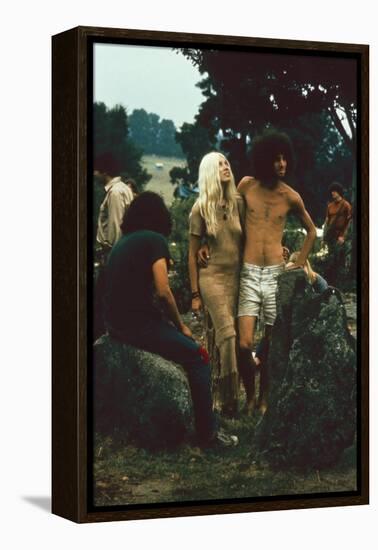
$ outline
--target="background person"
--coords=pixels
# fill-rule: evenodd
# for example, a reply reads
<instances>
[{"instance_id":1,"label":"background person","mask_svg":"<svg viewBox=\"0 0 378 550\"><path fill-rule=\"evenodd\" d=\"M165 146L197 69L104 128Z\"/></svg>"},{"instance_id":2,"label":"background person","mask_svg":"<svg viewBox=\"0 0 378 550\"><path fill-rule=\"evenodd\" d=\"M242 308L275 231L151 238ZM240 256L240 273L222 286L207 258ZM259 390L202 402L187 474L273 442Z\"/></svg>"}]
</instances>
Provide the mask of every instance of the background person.
<instances>
[{"instance_id":1,"label":"background person","mask_svg":"<svg viewBox=\"0 0 378 550\"><path fill-rule=\"evenodd\" d=\"M344 197L343 187L339 183L335 182L331 184L328 190L331 199L327 206L324 228L324 232L323 241L328 245L328 264L326 270L326 276L332 285L336 286L339 281L343 279L345 268L345 261L346 257L345 250L345 241L347 232L352 219L352 206Z\"/></svg>"},{"instance_id":2,"label":"background person","mask_svg":"<svg viewBox=\"0 0 378 550\"><path fill-rule=\"evenodd\" d=\"M127 178L125 182L127 186L131 189L133 196L133 198L136 198L139 194L139 190L137 185L134 179L130 178Z\"/></svg>"},{"instance_id":3,"label":"background person","mask_svg":"<svg viewBox=\"0 0 378 550\"><path fill-rule=\"evenodd\" d=\"M109 152L96 156L94 160L94 175L99 182L104 186L105 196L100 206L97 227L95 259L97 266L94 288L94 299L93 336L95 340L103 334L106 330L104 322L104 270L108 256L113 246L121 236L121 224L125 213L134 198L130 188L126 184L122 182L119 175L120 164L115 158L113 154Z\"/></svg>"},{"instance_id":4,"label":"background person","mask_svg":"<svg viewBox=\"0 0 378 550\"><path fill-rule=\"evenodd\" d=\"M108 252L121 236L121 225L125 212L130 205L134 197L130 187L124 183L119 175L119 164L111 153L105 153L94 158L94 175L104 186L106 194L100 208L98 220L98 227L96 241L103 250Z\"/></svg>"}]
</instances>

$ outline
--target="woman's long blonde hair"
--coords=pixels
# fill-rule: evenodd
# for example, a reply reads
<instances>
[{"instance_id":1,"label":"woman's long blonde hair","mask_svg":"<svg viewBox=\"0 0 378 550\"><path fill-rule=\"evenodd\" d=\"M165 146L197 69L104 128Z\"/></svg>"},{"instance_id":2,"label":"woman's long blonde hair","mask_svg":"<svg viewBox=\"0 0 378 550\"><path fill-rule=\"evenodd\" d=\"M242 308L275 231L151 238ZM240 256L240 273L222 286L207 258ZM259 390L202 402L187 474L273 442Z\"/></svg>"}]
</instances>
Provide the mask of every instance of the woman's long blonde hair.
<instances>
[{"instance_id":1,"label":"woman's long blonde hair","mask_svg":"<svg viewBox=\"0 0 378 550\"><path fill-rule=\"evenodd\" d=\"M307 258L304 265L304 269L306 273L310 283L312 284L315 282L316 278L316 274L313 270L309 261ZM289 263L293 262L294 263L296 262L299 256L299 252L297 251L293 253L290 255L288 262Z\"/></svg>"},{"instance_id":2,"label":"woman's long blonde hair","mask_svg":"<svg viewBox=\"0 0 378 550\"><path fill-rule=\"evenodd\" d=\"M230 182L225 186L224 191L221 182L219 172L219 163L220 157L226 158L220 152L210 152L202 158L199 168L199 196L198 201L200 213L206 224L207 233L212 236L216 236L218 227L216 213L217 207L224 198L230 217L237 207L236 196L236 190L234 177L230 166Z\"/></svg>"}]
</instances>

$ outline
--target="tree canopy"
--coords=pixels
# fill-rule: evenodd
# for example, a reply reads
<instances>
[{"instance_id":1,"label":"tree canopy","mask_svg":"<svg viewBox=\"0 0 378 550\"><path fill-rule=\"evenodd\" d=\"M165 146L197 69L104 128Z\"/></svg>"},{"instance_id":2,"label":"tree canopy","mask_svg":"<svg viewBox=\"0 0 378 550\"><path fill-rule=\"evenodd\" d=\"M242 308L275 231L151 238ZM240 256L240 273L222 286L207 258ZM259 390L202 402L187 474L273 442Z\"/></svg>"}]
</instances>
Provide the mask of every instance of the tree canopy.
<instances>
[{"instance_id":1,"label":"tree canopy","mask_svg":"<svg viewBox=\"0 0 378 550\"><path fill-rule=\"evenodd\" d=\"M95 103L93 111L93 130L94 158L102 153L111 152L121 166L120 175L126 178L130 177L134 179L140 189L148 182L151 177L141 165L142 150L135 145L131 140L129 136L129 129L128 118L126 110L123 106L118 105L110 109L103 103Z\"/></svg>"},{"instance_id":2,"label":"tree canopy","mask_svg":"<svg viewBox=\"0 0 378 550\"><path fill-rule=\"evenodd\" d=\"M176 128L172 120L166 119L161 119L156 113L149 113L143 109L134 109L129 118L130 136L133 141L138 147L142 148L145 154L154 154L164 156L183 157L183 152L180 146L176 141Z\"/></svg>"},{"instance_id":3,"label":"tree canopy","mask_svg":"<svg viewBox=\"0 0 378 550\"><path fill-rule=\"evenodd\" d=\"M237 181L244 175L252 175L249 154L252 138L266 128L273 126L288 133L293 141L297 159L296 177L292 182L311 206L311 214L320 221L323 215L327 188L332 179L339 179L352 197L354 184L353 171L356 149L357 96L356 84L357 61L353 58L299 54L263 53L232 50L181 49L182 54L197 67L202 77L198 85L205 99L200 106L194 124L182 126L177 137L187 157L191 181L195 181L199 162L202 156L211 150L218 149L227 152Z\"/></svg>"},{"instance_id":4,"label":"tree canopy","mask_svg":"<svg viewBox=\"0 0 378 550\"><path fill-rule=\"evenodd\" d=\"M182 49L183 54L198 67L200 73L204 76L199 85L206 99L199 110L198 119L204 126L214 125L225 130L230 129L235 133L245 134L258 132L268 123L278 126L285 126L287 122L307 114L326 112L330 117L346 146L352 150L355 145L356 133L357 100L356 77L357 64L356 59L327 56L314 56L290 54L275 54L225 50L202 50Z\"/></svg>"}]
</instances>

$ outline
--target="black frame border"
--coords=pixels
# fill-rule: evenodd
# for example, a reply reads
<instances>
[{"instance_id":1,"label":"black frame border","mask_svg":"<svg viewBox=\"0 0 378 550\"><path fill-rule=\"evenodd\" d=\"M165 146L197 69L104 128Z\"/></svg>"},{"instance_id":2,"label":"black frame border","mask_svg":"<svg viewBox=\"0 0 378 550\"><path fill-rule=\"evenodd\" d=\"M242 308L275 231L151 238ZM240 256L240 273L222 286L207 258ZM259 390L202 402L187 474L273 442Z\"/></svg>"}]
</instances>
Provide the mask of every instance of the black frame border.
<instances>
[{"instance_id":1,"label":"black frame border","mask_svg":"<svg viewBox=\"0 0 378 550\"><path fill-rule=\"evenodd\" d=\"M53 192L53 372L52 380L53 408L52 512L77 522L88 522L292 509L369 504L369 350L368 345L369 323L369 258L368 208L369 146L369 47L365 45L329 43L255 38L85 27L78 27L52 37L53 56L53 162L52 166ZM145 46L194 47L303 55L350 57L357 59L358 103L360 110L357 131L357 191L358 211L357 236L360 247L358 279L358 356L359 360L358 393L358 487L356 491L209 501L101 507L93 507L92 480L93 450L91 371L89 364L92 353L89 318L92 310L92 235L91 196L86 183L91 180L92 166L93 45L105 42Z\"/></svg>"}]
</instances>

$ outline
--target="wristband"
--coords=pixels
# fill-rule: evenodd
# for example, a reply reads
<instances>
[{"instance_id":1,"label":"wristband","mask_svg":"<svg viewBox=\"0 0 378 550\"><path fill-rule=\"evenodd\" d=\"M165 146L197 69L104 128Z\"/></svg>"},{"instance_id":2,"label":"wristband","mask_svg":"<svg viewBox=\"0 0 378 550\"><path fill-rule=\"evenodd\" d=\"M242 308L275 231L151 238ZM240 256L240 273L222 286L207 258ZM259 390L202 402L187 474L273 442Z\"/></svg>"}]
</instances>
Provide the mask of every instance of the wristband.
<instances>
[{"instance_id":1,"label":"wristband","mask_svg":"<svg viewBox=\"0 0 378 550\"><path fill-rule=\"evenodd\" d=\"M191 294L192 299L199 298L200 296L199 292L197 291L193 292Z\"/></svg>"}]
</instances>

